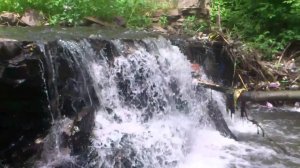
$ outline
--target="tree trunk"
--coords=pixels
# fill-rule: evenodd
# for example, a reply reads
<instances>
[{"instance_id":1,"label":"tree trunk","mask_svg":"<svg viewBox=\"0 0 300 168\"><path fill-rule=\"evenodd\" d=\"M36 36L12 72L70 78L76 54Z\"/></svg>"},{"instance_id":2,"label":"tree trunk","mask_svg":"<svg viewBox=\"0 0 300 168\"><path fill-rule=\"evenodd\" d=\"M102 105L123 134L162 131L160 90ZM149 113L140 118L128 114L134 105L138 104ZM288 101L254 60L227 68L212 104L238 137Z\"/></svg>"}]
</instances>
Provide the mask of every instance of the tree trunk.
<instances>
[{"instance_id":1,"label":"tree trunk","mask_svg":"<svg viewBox=\"0 0 300 168\"><path fill-rule=\"evenodd\" d=\"M295 91L289 90L285 90L287 91L255 91L243 92L240 97L241 100L244 101L252 101L256 102L267 101L276 101L280 100L285 101L300 101L300 92L299 90Z\"/></svg>"},{"instance_id":2,"label":"tree trunk","mask_svg":"<svg viewBox=\"0 0 300 168\"><path fill-rule=\"evenodd\" d=\"M252 101L256 102L269 101L300 101L300 90L287 90L283 91L248 91L242 92L239 98L242 101ZM234 93L234 89L214 84L198 81L198 85L199 85L205 88L208 88L225 93L226 94L232 94Z\"/></svg>"}]
</instances>

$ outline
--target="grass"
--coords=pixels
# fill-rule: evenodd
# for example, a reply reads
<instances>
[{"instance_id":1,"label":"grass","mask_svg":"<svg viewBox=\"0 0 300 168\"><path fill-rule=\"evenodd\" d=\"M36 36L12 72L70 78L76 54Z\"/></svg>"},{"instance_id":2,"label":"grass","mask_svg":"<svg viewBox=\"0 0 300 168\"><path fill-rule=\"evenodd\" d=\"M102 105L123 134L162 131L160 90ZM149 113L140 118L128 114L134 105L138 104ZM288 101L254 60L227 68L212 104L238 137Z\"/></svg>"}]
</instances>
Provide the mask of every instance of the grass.
<instances>
[{"instance_id":1,"label":"grass","mask_svg":"<svg viewBox=\"0 0 300 168\"><path fill-rule=\"evenodd\" d=\"M121 16L126 20L129 27L147 27L151 23L149 17L156 11L160 9L164 9L171 8L175 1L176 0L1 0L0 11L5 11L16 12L22 14L25 10L30 9L34 9L42 12L46 17L51 25L56 25L62 23L67 23L73 25L78 24L83 17L88 16L93 16L101 19L107 21L111 21L117 16Z\"/></svg>"}]
</instances>

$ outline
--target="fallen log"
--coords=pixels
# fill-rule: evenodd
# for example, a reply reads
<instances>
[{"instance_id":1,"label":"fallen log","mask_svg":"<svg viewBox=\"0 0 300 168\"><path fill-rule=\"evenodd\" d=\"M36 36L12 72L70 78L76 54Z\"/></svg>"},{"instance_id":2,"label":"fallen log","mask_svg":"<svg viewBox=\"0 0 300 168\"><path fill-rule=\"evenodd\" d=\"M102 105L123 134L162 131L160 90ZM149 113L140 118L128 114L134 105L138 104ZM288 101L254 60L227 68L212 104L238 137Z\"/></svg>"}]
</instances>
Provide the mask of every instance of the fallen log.
<instances>
[{"instance_id":1,"label":"fallen log","mask_svg":"<svg viewBox=\"0 0 300 168\"><path fill-rule=\"evenodd\" d=\"M282 91L249 91L243 92L240 96L240 100L243 101L252 101L256 102L269 101L280 101L278 100L285 101L300 101L300 90L294 91L296 90L286 90Z\"/></svg>"},{"instance_id":2,"label":"fallen log","mask_svg":"<svg viewBox=\"0 0 300 168\"><path fill-rule=\"evenodd\" d=\"M247 101L257 102L276 101L300 101L300 90L294 90L274 91L246 91L238 92L242 90L240 89L235 89L222 86L215 84L198 81L197 85L205 88L209 88L216 91L222 92L225 94L226 98L226 105L227 109L231 111L231 115L235 113L236 103L238 101L240 102L241 112L241 117L245 116L246 110L245 106ZM235 93L240 92L237 94Z\"/></svg>"},{"instance_id":3,"label":"fallen log","mask_svg":"<svg viewBox=\"0 0 300 168\"><path fill-rule=\"evenodd\" d=\"M281 91L245 91L240 94L239 99L241 101L251 101L255 102L272 101L300 101L300 90L285 90ZM215 84L203 82L199 81L198 84L199 85L205 88L210 88L210 89L222 92L226 94L234 94L234 93L236 89L234 89Z\"/></svg>"},{"instance_id":4,"label":"fallen log","mask_svg":"<svg viewBox=\"0 0 300 168\"><path fill-rule=\"evenodd\" d=\"M246 102L249 101L257 102L266 101L276 101L280 100L285 101L300 101L300 90L295 91L289 90L284 91L244 91L239 94L238 100L240 101L241 117L244 117L250 122L257 126L258 129L257 132L259 135L259 129L262 131L262 136L267 138L267 139L281 150L287 155L291 155L285 148L276 142L268 136L266 134L262 126L254 119L250 119L246 111ZM215 84L198 81L198 86L200 86L222 92L227 96L226 105L231 111L231 114L235 113L234 100L235 99L234 94L235 92L243 89L235 89L221 86ZM222 120L218 120L223 117L221 113L215 113L219 111L214 110L215 106L213 101L209 101L208 107L212 112L209 113L210 117L214 120L216 126L216 127L223 135L228 136L236 140L235 136L229 129L226 124L225 127ZM216 123L215 121L220 121Z\"/></svg>"}]
</instances>

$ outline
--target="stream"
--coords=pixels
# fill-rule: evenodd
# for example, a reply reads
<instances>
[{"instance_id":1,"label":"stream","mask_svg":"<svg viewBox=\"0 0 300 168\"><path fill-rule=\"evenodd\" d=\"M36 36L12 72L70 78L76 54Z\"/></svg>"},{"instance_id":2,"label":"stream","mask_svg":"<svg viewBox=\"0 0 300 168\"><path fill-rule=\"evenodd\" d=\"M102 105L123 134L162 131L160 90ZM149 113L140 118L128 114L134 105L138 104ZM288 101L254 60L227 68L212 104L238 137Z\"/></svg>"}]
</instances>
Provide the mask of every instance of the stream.
<instances>
[{"instance_id":1,"label":"stream","mask_svg":"<svg viewBox=\"0 0 300 168\"><path fill-rule=\"evenodd\" d=\"M222 93L199 87L193 81L191 63L179 48L162 36L124 31L109 33L97 30L78 29L73 32L68 29L45 29L35 30L34 36L29 30L7 31L1 28L0 33L2 37L32 40L39 41L38 45L46 60L45 69L50 69L46 79L52 81L53 85L47 84L47 94L49 99L52 122L51 127L42 139L43 144L40 156L34 157L25 163L25 167L62 168L75 167L98 168L300 168L300 111L285 109L269 109L263 106L251 105L248 110L249 115L260 123L267 134L264 138L257 126L239 117L238 111L234 119L226 112L225 99ZM66 141L64 136L72 136L82 131L80 126L74 126L69 130L70 125L75 125L72 120L80 121L76 111L80 103L93 108L92 120L84 121L83 124L92 124L84 151L77 149L73 141ZM216 123L225 120L229 128L238 140L231 138L227 132L219 132ZM95 49L97 39L106 40L110 46L108 52L107 45L103 45L104 49ZM213 112L207 106L212 100L219 111ZM207 81L212 79L201 69L200 78ZM65 108L68 96L72 97L72 107ZM73 75L67 70L60 71L61 67L67 67L77 74ZM219 112L222 119L211 117ZM56 60L65 60L64 64L58 64ZM75 110L70 116L67 109ZM76 93L73 99L69 90ZM86 39L87 35L96 41ZM56 41L49 44L44 41Z\"/></svg>"}]
</instances>

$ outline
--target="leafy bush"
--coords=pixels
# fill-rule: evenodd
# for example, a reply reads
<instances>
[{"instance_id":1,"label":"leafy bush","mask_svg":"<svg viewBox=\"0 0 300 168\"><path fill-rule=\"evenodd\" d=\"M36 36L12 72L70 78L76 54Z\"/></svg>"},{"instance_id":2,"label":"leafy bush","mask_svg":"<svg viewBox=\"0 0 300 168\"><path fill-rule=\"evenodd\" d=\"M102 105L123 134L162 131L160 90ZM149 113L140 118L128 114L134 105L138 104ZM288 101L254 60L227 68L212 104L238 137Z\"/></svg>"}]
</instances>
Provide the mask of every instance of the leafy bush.
<instances>
[{"instance_id":1,"label":"leafy bush","mask_svg":"<svg viewBox=\"0 0 300 168\"><path fill-rule=\"evenodd\" d=\"M146 27L150 22L149 16L156 10L164 8L168 8L169 2L170 1L164 0L102 0L1 0L0 11L9 11L22 13L27 9L35 9L41 11L46 15L49 20L50 24L57 24L63 22L71 24L75 24L80 21L83 17L88 16L95 16L107 21L111 21L115 16L120 16L124 17L127 21L129 26L136 27Z\"/></svg>"},{"instance_id":2,"label":"leafy bush","mask_svg":"<svg viewBox=\"0 0 300 168\"><path fill-rule=\"evenodd\" d=\"M300 29L299 25L300 15L300 0L284 0L280 1L272 0L246 0L242 1L238 0L219 0L217 1L213 1L212 6L212 11L211 13L213 22L215 22L219 12L219 8L220 6L220 11L222 23L225 27L230 29L235 36L235 37L243 39L249 42L253 46L261 50L265 54L265 58L272 59L272 56L285 47L288 42L294 39L300 39Z\"/></svg>"},{"instance_id":3,"label":"leafy bush","mask_svg":"<svg viewBox=\"0 0 300 168\"><path fill-rule=\"evenodd\" d=\"M187 34L192 35L198 32L202 32L207 30L209 26L208 25L206 21L202 20L197 18L196 16L192 15L193 16L188 16L184 19L183 26L183 31Z\"/></svg>"},{"instance_id":4,"label":"leafy bush","mask_svg":"<svg viewBox=\"0 0 300 168\"><path fill-rule=\"evenodd\" d=\"M166 27L168 24L168 20L166 16L161 16L159 19L159 23L162 27Z\"/></svg>"}]
</instances>

